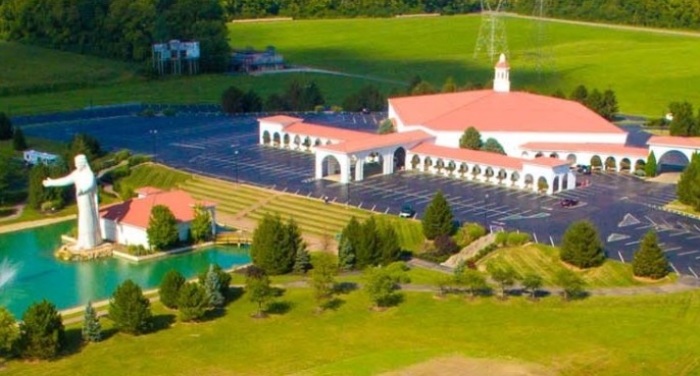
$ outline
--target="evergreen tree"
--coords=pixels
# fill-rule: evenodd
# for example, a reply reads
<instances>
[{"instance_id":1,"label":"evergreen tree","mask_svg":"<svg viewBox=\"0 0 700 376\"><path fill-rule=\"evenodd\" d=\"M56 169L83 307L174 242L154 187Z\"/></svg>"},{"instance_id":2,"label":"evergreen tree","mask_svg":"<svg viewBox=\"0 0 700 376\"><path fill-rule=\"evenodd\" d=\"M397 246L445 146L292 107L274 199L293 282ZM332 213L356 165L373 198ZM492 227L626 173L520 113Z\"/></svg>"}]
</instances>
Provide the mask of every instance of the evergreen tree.
<instances>
[{"instance_id":1,"label":"evergreen tree","mask_svg":"<svg viewBox=\"0 0 700 376\"><path fill-rule=\"evenodd\" d=\"M30 208L37 210L41 208L41 204L44 202L45 192L42 181L49 176L49 170L44 164L35 164L30 170L29 175L28 196L27 203Z\"/></svg>"},{"instance_id":2,"label":"evergreen tree","mask_svg":"<svg viewBox=\"0 0 700 376\"><path fill-rule=\"evenodd\" d=\"M422 222L423 231L426 238L431 240L441 235L450 235L453 229L453 215L450 207L441 190L438 190L430 203L425 210Z\"/></svg>"},{"instance_id":3,"label":"evergreen tree","mask_svg":"<svg viewBox=\"0 0 700 376\"><path fill-rule=\"evenodd\" d=\"M648 177L655 177L657 173L657 162L654 151L651 151L647 159L647 161L645 165L645 175Z\"/></svg>"},{"instance_id":4,"label":"evergreen tree","mask_svg":"<svg viewBox=\"0 0 700 376\"><path fill-rule=\"evenodd\" d=\"M98 158L103 154L99 141L95 138L85 133L78 133L73 138L69 144L69 150L68 154L65 158L66 161L73 163L73 159L76 155L83 154L87 157L88 161L93 161ZM72 165L73 169L76 166Z\"/></svg>"},{"instance_id":5,"label":"evergreen tree","mask_svg":"<svg viewBox=\"0 0 700 376\"><path fill-rule=\"evenodd\" d=\"M377 133L380 134L387 134L394 133L395 131L393 121L390 119L386 119L380 123Z\"/></svg>"},{"instance_id":6,"label":"evergreen tree","mask_svg":"<svg viewBox=\"0 0 700 376\"><path fill-rule=\"evenodd\" d=\"M211 240L212 236L212 221L210 212L205 208L199 204L194 207L194 216L190 226L191 235L193 242L198 243L206 241Z\"/></svg>"},{"instance_id":7,"label":"evergreen tree","mask_svg":"<svg viewBox=\"0 0 700 376\"><path fill-rule=\"evenodd\" d=\"M283 256L283 261L285 268L285 273L293 270L298 272L305 273L310 266L310 262L306 243L303 239L300 229L294 219L290 217L284 229L285 234L280 249Z\"/></svg>"},{"instance_id":8,"label":"evergreen tree","mask_svg":"<svg viewBox=\"0 0 700 376\"><path fill-rule=\"evenodd\" d=\"M420 95L428 95L436 93L434 88L429 82L425 81L421 81L419 84L414 87L411 91L411 95L417 96Z\"/></svg>"},{"instance_id":9,"label":"evergreen tree","mask_svg":"<svg viewBox=\"0 0 700 376\"><path fill-rule=\"evenodd\" d=\"M219 282L219 290L222 296L226 299L228 295L231 282L232 278L231 274L223 270L220 265L215 263L210 266L217 275ZM202 285L206 284L209 267L198 275L198 282Z\"/></svg>"},{"instance_id":10,"label":"evergreen tree","mask_svg":"<svg viewBox=\"0 0 700 376\"><path fill-rule=\"evenodd\" d=\"M562 261L581 268L588 268L601 265L605 261L605 256L601 242L596 228L591 222L585 221L578 221L571 224L563 236L561 247L561 256Z\"/></svg>"},{"instance_id":11,"label":"evergreen tree","mask_svg":"<svg viewBox=\"0 0 700 376\"><path fill-rule=\"evenodd\" d=\"M587 107L598 114L602 116L603 96L601 92L597 89L593 89L590 93L586 99L584 103L586 107Z\"/></svg>"},{"instance_id":12,"label":"evergreen tree","mask_svg":"<svg viewBox=\"0 0 700 376\"><path fill-rule=\"evenodd\" d=\"M566 99L566 95L561 89L557 89L556 91L551 94L551 96L555 98Z\"/></svg>"},{"instance_id":13,"label":"evergreen tree","mask_svg":"<svg viewBox=\"0 0 700 376\"><path fill-rule=\"evenodd\" d=\"M388 224L379 229L379 247L380 263L383 265L388 265L400 259L401 255L401 248L397 233L391 224Z\"/></svg>"},{"instance_id":14,"label":"evergreen tree","mask_svg":"<svg viewBox=\"0 0 700 376\"><path fill-rule=\"evenodd\" d=\"M98 342L102 340L101 326L95 310L92 305L90 301L87 302L84 313L84 317L82 331L82 338L84 342Z\"/></svg>"},{"instance_id":15,"label":"evergreen tree","mask_svg":"<svg viewBox=\"0 0 700 376\"><path fill-rule=\"evenodd\" d=\"M263 102L260 96L254 91L250 88L241 98L241 104L243 112L249 113L254 112L261 112L263 107Z\"/></svg>"},{"instance_id":16,"label":"evergreen tree","mask_svg":"<svg viewBox=\"0 0 700 376\"><path fill-rule=\"evenodd\" d=\"M350 270L355 267L356 261L357 245L361 236L362 230L360 224L354 216L353 216L343 230L341 236L338 247L338 260L340 269L345 270Z\"/></svg>"},{"instance_id":17,"label":"evergreen tree","mask_svg":"<svg viewBox=\"0 0 700 376\"><path fill-rule=\"evenodd\" d=\"M314 110L316 105L324 105L325 101L321 92L319 88L314 81L304 87L301 98L300 105L300 110L307 111Z\"/></svg>"},{"instance_id":18,"label":"evergreen tree","mask_svg":"<svg viewBox=\"0 0 700 376\"><path fill-rule=\"evenodd\" d=\"M161 303L167 307L173 309L177 309L177 304L180 294L180 290L186 281L183 275L175 269L171 269L162 278L159 288L159 295Z\"/></svg>"},{"instance_id":19,"label":"evergreen tree","mask_svg":"<svg viewBox=\"0 0 700 376\"><path fill-rule=\"evenodd\" d=\"M50 359L55 358L66 344L64 328L61 316L53 304L46 300L32 304L24 313L20 327L22 338L22 354L25 358L32 359Z\"/></svg>"},{"instance_id":20,"label":"evergreen tree","mask_svg":"<svg viewBox=\"0 0 700 376\"><path fill-rule=\"evenodd\" d=\"M416 75L412 77L409 83L407 92L410 93L421 83L423 82L422 77L421 79L420 75Z\"/></svg>"},{"instance_id":21,"label":"evergreen tree","mask_svg":"<svg viewBox=\"0 0 700 376\"><path fill-rule=\"evenodd\" d=\"M163 205L154 205L151 210L147 232L148 239L150 247L160 250L164 250L178 243L179 237L176 218L168 207Z\"/></svg>"},{"instance_id":22,"label":"evergreen tree","mask_svg":"<svg viewBox=\"0 0 700 376\"><path fill-rule=\"evenodd\" d=\"M588 91L586 87L583 85L578 85L573 91L569 97L571 100L584 104L587 102L588 95Z\"/></svg>"},{"instance_id":23,"label":"evergreen tree","mask_svg":"<svg viewBox=\"0 0 700 376\"><path fill-rule=\"evenodd\" d=\"M457 92L458 88L452 76L449 76L446 80L442 87L442 92L445 93L450 93Z\"/></svg>"},{"instance_id":24,"label":"evergreen tree","mask_svg":"<svg viewBox=\"0 0 700 376\"><path fill-rule=\"evenodd\" d=\"M0 140L10 140L13 136L13 127L12 123L10 119L4 112L0 112Z\"/></svg>"},{"instance_id":25,"label":"evergreen tree","mask_svg":"<svg viewBox=\"0 0 700 376\"><path fill-rule=\"evenodd\" d=\"M178 298L178 307L180 320L184 322L200 320L206 314L207 310L211 305L211 297L206 290L206 288L197 283L189 282L191 283L185 283L180 290L180 294Z\"/></svg>"},{"instance_id":26,"label":"evergreen tree","mask_svg":"<svg viewBox=\"0 0 700 376\"><path fill-rule=\"evenodd\" d=\"M116 329L122 332L135 335L145 333L150 327L152 314L149 300L144 296L140 287L130 279L128 279L119 285L110 299L109 310L109 317L113 322Z\"/></svg>"},{"instance_id":27,"label":"evergreen tree","mask_svg":"<svg viewBox=\"0 0 700 376\"><path fill-rule=\"evenodd\" d=\"M376 222L373 217L369 217L362 225L359 239L356 250L356 267L359 269L363 269L366 267L379 264L381 256L379 253L380 240Z\"/></svg>"},{"instance_id":28,"label":"evergreen tree","mask_svg":"<svg viewBox=\"0 0 700 376\"><path fill-rule=\"evenodd\" d=\"M221 292L221 282L219 278L219 275L214 268L214 264L210 264L209 268L206 275L205 283L203 284L206 295L208 299L208 306L216 308L224 306L225 300L224 296Z\"/></svg>"},{"instance_id":29,"label":"evergreen tree","mask_svg":"<svg viewBox=\"0 0 700 376\"><path fill-rule=\"evenodd\" d=\"M681 175L677 185L677 195L680 202L684 204L692 206L696 210L700 211L700 154L694 153L691 158L689 165L686 167Z\"/></svg>"},{"instance_id":30,"label":"evergreen tree","mask_svg":"<svg viewBox=\"0 0 700 376\"><path fill-rule=\"evenodd\" d=\"M634 255L633 262L632 261L633 271L635 276L657 279L665 277L668 273L669 267L669 263L660 247L659 247L656 234L652 229L644 236L639 249Z\"/></svg>"},{"instance_id":31,"label":"evergreen tree","mask_svg":"<svg viewBox=\"0 0 700 376\"><path fill-rule=\"evenodd\" d=\"M295 259L293 270L294 274L305 274L312 266L311 261L311 257L309 253L306 249L300 249L297 253Z\"/></svg>"},{"instance_id":32,"label":"evergreen tree","mask_svg":"<svg viewBox=\"0 0 700 376\"><path fill-rule=\"evenodd\" d=\"M248 295L251 302L256 303L258 309L255 317L261 318L265 316L264 310L267 303L273 296L273 292L269 278L263 269L260 268L253 265L247 268L246 273L245 290Z\"/></svg>"},{"instance_id":33,"label":"evergreen tree","mask_svg":"<svg viewBox=\"0 0 700 376\"><path fill-rule=\"evenodd\" d=\"M4 307L0 306L0 356L6 357L12 354L20 337L20 332L15 319L9 310Z\"/></svg>"},{"instance_id":34,"label":"evergreen tree","mask_svg":"<svg viewBox=\"0 0 700 376\"><path fill-rule=\"evenodd\" d=\"M23 151L27 149L28 147L23 132L20 127L16 127L14 128L13 139L13 149L17 151Z\"/></svg>"},{"instance_id":35,"label":"evergreen tree","mask_svg":"<svg viewBox=\"0 0 700 376\"><path fill-rule=\"evenodd\" d=\"M614 91L608 88L603 94L602 105L600 115L609 120L613 120L617 114L619 109L617 100Z\"/></svg>"},{"instance_id":36,"label":"evergreen tree","mask_svg":"<svg viewBox=\"0 0 700 376\"><path fill-rule=\"evenodd\" d=\"M283 274L292 271L297 250L301 249L305 249L305 244L301 237L299 229L295 222L291 218L288 225L283 224L279 216L273 216L266 214L260 222L253 234L253 241L251 245L251 257L255 265L263 269L267 274L274 275Z\"/></svg>"},{"instance_id":37,"label":"evergreen tree","mask_svg":"<svg viewBox=\"0 0 700 376\"><path fill-rule=\"evenodd\" d=\"M222 94L221 99L221 103L222 111L228 114L233 114L240 113L244 112L244 103L243 99L245 95L241 90L233 86L229 86Z\"/></svg>"},{"instance_id":38,"label":"evergreen tree","mask_svg":"<svg viewBox=\"0 0 700 376\"><path fill-rule=\"evenodd\" d=\"M465 149L476 150L480 150L482 146L481 136L478 130L475 127L471 126L465 130L459 141L460 148Z\"/></svg>"},{"instance_id":39,"label":"evergreen tree","mask_svg":"<svg viewBox=\"0 0 700 376\"><path fill-rule=\"evenodd\" d=\"M289 85L286 89L283 97L287 105L289 110L294 111L303 111L303 107L302 109L304 90L300 82L295 79Z\"/></svg>"},{"instance_id":40,"label":"evergreen tree","mask_svg":"<svg viewBox=\"0 0 700 376\"><path fill-rule=\"evenodd\" d=\"M693 106L688 102L674 102L669 105L669 110L673 116L673 119L670 124L670 136L696 136L700 134L694 115Z\"/></svg>"},{"instance_id":41,"label":"evergreen tree","mask_svg":"<svg viewBox=\"0 0 700 376\"><path fill-rule=\"evenodd\" d=\"M322 252L317 255L313 262L313 268L311 272L311 283L314 293L314 297L320 310L325 309L332 300L335 293L335 277L338 268L336 258L331 254Z\"/></svg>"},{"instance_id":42,"label":"evergreen tree","mask_svg":"<svg viewBox=\"0 0 700 376\"><path fill-rule=\"evenodd\" d=\"M502 146L496 139L492 138L488 138L484 144L482 148L483 151L491 152L506 155L506 153L503 148Z\"/></svg>"},{"instance_id":43,"label":"evergreen tree","mask_svg":"<svg viewBox=\"0 0 700 376\"><path fill-rule=\"evenodd\" d=\"M568 269L563 268L555 276L555 284L561 288L562 288L562 298L567 301L576 298L583 296L585 292L584 288L585 284L583 280L574 272Z\"/></svg>"}]
</instances>

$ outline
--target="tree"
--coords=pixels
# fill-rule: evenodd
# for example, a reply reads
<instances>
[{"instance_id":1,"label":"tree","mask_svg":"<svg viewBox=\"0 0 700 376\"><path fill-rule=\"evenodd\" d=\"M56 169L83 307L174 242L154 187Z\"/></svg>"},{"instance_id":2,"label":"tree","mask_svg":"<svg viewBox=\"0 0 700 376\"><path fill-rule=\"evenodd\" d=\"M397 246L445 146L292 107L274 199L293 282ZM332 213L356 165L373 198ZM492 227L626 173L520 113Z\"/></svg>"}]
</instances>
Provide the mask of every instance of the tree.
<instances>
[{"instance_id":1,"label":"tree","mask_svg":"<svg viewBox=\"0 0 700 376\"><path fill-rule=\"evenodd\" d=\"M593 89L589 94L584 103L588 108L602 116L602 110L603 105L603 96L601 92L597 89Z\"/></svg>"},{"instance_id":2,"label":"tree","mask_svg":"<svg viewBox=\"0 0 700 376\"><path fill-rule=\"evenodd\" d=\"M372 111L380 111L384 109L386 105L386 98L374 85L368 85L363 87L357 92L345 98L343 102L343 107L346 111L357 112L361 111L365 109Z\"/></svg>"},{"instance_id":3,"label":"tree","mask_svg":"<svg viewBox=\"0 0 700 376\"><path fill-rule=\"evenodd\" d=\"M605 259L605 255L603 249L597 230L591 222L587 221L577 221L570 225L563 236L561 247L561 256L562 261L581 268L588 268L601 265Z\"/></svg>"},{"instance_id":4,"label":"tree","mask_svg":"<svg viewBox=\"0 0 700 376\"><path fill-rule=\"evenodd\" d=\"M411 95L417 96L420 95L427 95L436 93L434 88L429 82L425 81L421 81L419 84L414 87L411 91Z\"/></svg>"},{"instance_id":5,"label":"tree","mask_svg":"<svg viewBox=\"0 0 700 376\"><path fill-rule=\"evenodd\" d=\"M254 91L250 88L241 98L241 105L243 112L249 113L252 112L261 112L263 107L263 102L260 96Z\"/></svg>"},{"instance_id":6,"label":"tree","mask_svg":"<svg viewBox=\"0 0 700 376\"><path fill-rule=\"evenodd\" d=\"M171 269L162 278L159 288L159 297L162 304L171 309L176 309L178 300L180 295L180 290L186 281L183 275L179 272L177 270Z\"/></svg>"},{"instance_id":7,"label":"tree","mask_svg":"<svg viewBox=\"0 0 700 376\"><path fill-rule=\"evenodd\" d=\"M193 242L198 243L206 241L211 240L212 236L212 221L210 212L206 208L199 204L197 204L194 209L194 216L190 226L191 235Z\"/></svg>"},{"instance_id":8,"label":"tree","mask_svg":"<svg viewBox=\"0 0 700 376\"><path fill-rule=\"evenodd\" d=\"M243 99L245 94L241 90L233 86L229 86L222 94L221 99L221 103L222 111L228 114L233 114L240 113L244 112L244 103Z\"/></svg>"},{"instance_id":9,"label":"tree","mask_svg":"<svg viewBox=\"0 0 700 376\"><path fill-rule=\"evenodd\" d=\"M656 233L651 229L643 238L639 249L634 255L632 264L633 270L635 276L657 279L663 278L668 274L669 268L669 263L665 255L659 246Z\"/></svg>"},{"instance_id":10,"label":"tree","mask_svg":"<svg viewBox=\"0 0 700 376\"><path fill-rule=\"evenodd\" d=\"M20 332L15 319L8 309L0 306L0 356L8 356L12 353L20 337Z\"/></svg>"},{"instance_id":11,"label":"tree","mask_svg":"<svg viewBox=\"0 0 700 376\"><path fill-rule=\"evenodd\" d=\"M180 294L178 298L178 307L180 320L184 322L200 320L204 316L211 305L211 297L205 287L197 283L190 282L184 284L180 290Z\"/></svg>"},{"instance_id":12,"label":"tree","mask_svg":"<svg viewBox=\"0 0 700 376\"><path fill-rule=\"evenodd\" d=\"M507 289L515 284L516 280L520 279L516 271L509 265L497 265L493 262L487 263L487 272L490 274L492 279L498 284L500 292L499 294L502 300L507 298Z\"/></svg>"},{"instance_id":13,"label":"tree","mask_svg":"<svg viewBox=\"0 0 700 376\"><path fill-rule=\"evenodd\" d=\"M531 300L536 298L538 289L542 286L543 282L542 277L533 273L529 273L524 275L522 282L523 287L529 291Z\"/></svg>"},{"instance_id":14,"label":"tree","mask_svg":"<svg viewBox=\"0 0 700 376\"><path fill-rule=\"evenodd\" d=\"M13 149L17 151L23 151L27 149L28 147L23 132L20 127L16 127L14 128L13 139Z\"/></svg>"},{"instance_id":15,"label":"tree","mask_svg":"<svg viewBox=\"0 0 700 376\"><path fill-rule=\"evenodd\" d=\"M393 262L399 260L401 255L401 248L397 234L394 228L391 224L387 224L379 229L379 244L378 249L379 259L379 263L383 265L388 265Z\"/></svg>"},{"instance_id":16,"label":"tree","mask_svg":"<svg viewBox=\"0 0 700 376\"><path fill-rule=\"evenodd\" d=\"M647 159L647 161L645 165L645 176L650 177L655 177L657 173L657 162L654 151L651 151Z\"/></svg>"},{"instance_id":17,"label":"tree","mask_svg":"<svg viewBox=\"0 0 700 376\"><path fill-rule=\"evenodd\" d=\"M313 261L313 268L311 272L311 283L314 293L314 297L317 303L319 310L324 310L332 300L335 292L335 276L337 273L338 266L334 256L328 253L319 253Z\"/></svg>"},{"instance_id":18,"label":"tree","mask_svg":"<svg viewBox=\"0 0 700 376\"><path fill-rule=\"evenodd\" d=\"M84 133L78 133L73 138L69 144L68 150L68 154L64 157L66 161L73 163L73 159L75 155L83 154L87 157L88 161L93 161L103 155L100 143L96 138Z\"/></svg>"},{"instance_id":19,"label":"tree","mask_svg":"<svg viewBox=\"0 0 700 376\"><path fill-rule=\"evenodd\" d=\"M31 305L24 313L20 327L22 346L22 354L25 358L34 359L51 359L56 357L60 351L66 344L64 327L60 315L53 304L46 300Z\"/></svg>"},{"instance_id":20,"label":"tree","mask_svg":"<svg viewBox=\"0 0 700 376\"><path fill-rule=\"evenodd\" d=\"M151 247L160 250L167 249L177 243L179 239L179 237L176 218L168 207L163 205L154 205L151 210L147 231L148 240Z\"/></svg>"},{"instance_id":21,"label":"tree","mask_svg":"<svg viewBox=\"0 0 700 376\"><path fill-rule=\"evenodd\" d=\"M206 276L205 282L203 285L206 297L207 297L208 306L216 308L221 307L225 304L225 300L224 296L221 291L221 282L219 278L219 273L217 273L214 267L214 264L210 264Z\"/></svg>"},{"instance_id":22,"label":"tree","mask_svg":"<svg viewBox=\"0 0 700 376\"><path fill-rule=\"evenodd\" d=\"M573 91L569 97L571 100L584 104L587 102L588 95L588 91L586 87L583 85L578 85Z\"/></svg>"},{"instance_id":23,"label":"tree","mask_svg":"<svg viewBox=\"0 0 700 376\"><path fill-rule=\"evenodd\" d=\"M555 284L561 288L562 288L562 298L567 301L577 297L581 297L585 292L584 288L585 284L583 280L574 272L568 269L561 269L555 276Z\"/></svg>"},{"instance_id":24,"label":"tree","mask_svg":"<svg viewBox=\"0 0 700 376\"><path fill-rule=\"evenodd\" d=\"M271 287L269 278L263 269L260 268L253 265L247 268L246 275L245 289L251 302L256 303L258 309L255 317L260 318L265 317L264 309L267 302L273 297L273 291Z\"/></svg>"},{"instance_id":25,"label":"tree","mask_svg":"<svg viewBox=\"0 0 700 376\"><path fill-rule=\"evenodd\" d=\"M202 285L206 284L209 268L213 268L214 273L216 273L219 281L219 290L222 296L225 298L229 295L228 294L232 278L231 274L223 270L220 265L214 263L212 267L210 264L210 267L203 271L198 275L198 282Z\"/></svg>"},{"instance_id":26,"label":"tree","mask_svg":"<svg viewBox=\"0 0 700 376\"><path fill-rule=\"evenodd\" d=\"M459 146L463 149L476 150L480 150L482 146L481 136L478 130L474 127L470 125L464 132L459 141Z\"/></svg>"},{"instance_id":27,"label":"tree","mask_svg":"<svg viewBox=\"0 0 700 376\"><path fill-rule=\"evenodd\" d=\"M380 248L381 241L377 227L376 222L373 217L369 217L361 226L361 231L356 246L356 267L359 269L364 269L365 267L372 266L379 264L381 260Z\"/></svg>"},{"instance_id":28,"label":"tree","mask_svg":"<svg viewBox=\"0 0 700 376\"><path fill-rule=\"evenodd\" d=\"M308 270L312 267L310 254L305 248L297 251L293 268L293 272L297 274L306 274Z\"/></svg>"},{"instance_id":29,"label":"tree","mask_svg":"<svg viewBox=\"0 0 700 376\"><path fill-rule=\"evenodd\" d=\"M442 87L442 92L444 93L448 93L457 92L458 88L452 76L449 76L446 80Z\"/></svg>"},{"instance_id":30,"label":"tree","mask_svg":"<svg viewBox=\"0 0 700 376\"><path fill-rule=\"evenodd\" d=\"M694 153L691 158L689 165L686 167L681 175L677 185L677 195L680 202L684 204L692 206L696 210L700 210L700 154Z\"/></svg>"},{"instance_id":31,"label":"tree","mask_svg":"<svg viewBox=\"0 0 700 376\"><path fill-rule=\"evenodd\" d=\"M600 114L602 116L608 120L613 120L617 114L618 110L619 110L617 101L616 96L613 90L608 89L603 92L602 104Z\"/></svg>"},{"instance_id":32,"label":"tree","mask_svg":"<svg viewBox=\"0 0 700 376\"><path fill-rule=\"evenodd\" d=\"M136 335L144 333L150 328L152 315L149 300L144 296L140 287L129 278L117 287L111 298L108 311L109 317L114 323L114 327L118 330L125 333Z\"/></svg>"},{"instance_id":33,"label":"tree","mask_svg":"<svg viewBox=\"0 0 700 376\"><path fill-rule=\"evenodd\" d=\"M313 80L311 83L306 85L303 89L298 110L307 111L311 111L317 106L323 105L325 101L321 92L319 88Z\"/></svg>"},{"instance_id":34,"label":"tree","mask_svg":"<svg viewBox=\"0 0 700 376\"><path fill-rule=\"evenodd\" d=\"M401 298L400 294L396 292L399 287L399 283L408 283L409 279L405 272L407 268L403 262L396 262L384 267L371 267L366 269L364 275L365 284L364 288L375 308L383 308L398 304Z\"/></svg>"},{"instance_id":35,"label":"tree","mask_svg":"<svg viewBox=\"0 0 700 376\"><path fill-rule=\"evenodd\" d=\"M485 276L482 273L475 269L472 269L464 266L455 271L455 281L458 285L463 286L466 288L470 298L472 299L476 296L478 292L487 288L488 286Z\"/></svg>"},{"instance_id":36,"label":"tree","mask_svg":"<svg viewBox=\"0 0 700 376\"><path fill-rule=\"evenodd\" d=\"M693 107L689 102L674 102L669 105L669 110L673 117L673 118L670 124L670 136L695 136L700 135L694 114Z\"/></svg>"},{"instance_id":37,"label":"tree","mask_svg":"<svg viewBox=\"0 0 700 376\"><path fill-rule=\"evenodd\" d=\"M266 214L260 222L253 234L253 240L251 246L251 257L255 265L263 269L267 274L272 275L284 274L292 271L297 252L302 249L306 250L306 246L301 236L299 228L291 217L287 225L284 224L279 216L273 216Z\"/></svg>"},{"instance_id":38,"label":"tree","mask_svg":"<svg viewBox=\"0 0 700 376\"><path fill-rule=\"evenodd\" d=\"M492 138L488 138L484 144L482 148L483 151L491 152L506 155L506 153L503 148L502 146L496 139Z\"/></svg>"},{"instance_id":39,"label":"tree","mask_svg":"<svg viewBox=\"0 0 700 376\"><path fill-rule=\"evenodd\" d=\"M341 233L340 240L338 246L338 260L340 269L345 270L350 270L354 268L356 263L356 259L357 245L361 236L362 229L360 224L353 215Z\"/></svg>"},{"instance_id":40,"label":"tree","mask_svg":"<svg viewBox=\"0 0 700 376\"><path fill-rule=\"evenodd\" d=\"M426 238L431 240L441 235L450 235L453 230L453 215L450 207L441 190L438 190L430 203L426 209L422 222L423 231Z\"/></svg>"},{"instance_id":41,"label":"tree","mask_svg":"<svg viewBox=\"0 0 700 376\"><path fill-rule=\"evenodd\" d=\"M95 310L90 301L88 301L84 311L84 316L82 330L82 338L84 342L99 342L102 338L101 325L98 318Z\"/></svg>"},{"instance_id":42,"label":"tree","mask_svg":"<svg viewBox=\"0 0 700 376\"><path fill-rule=\"evenodd\" d=\"M380 123L377 133L380 134L388 134L393 133L395 132L394 125L393 121L390 119L386 119Z\"/></svg>"},{"instance_id":43,"label":"tree","mask_svg":"<svg viewBox=\"0 0 700 376\"><path fill-rule=\"evenodd\" d=\"M10 119L4 112L0 112L0 140L10 140L13 136L13 127L12 123Z\"/></svg>"}]
</instances>

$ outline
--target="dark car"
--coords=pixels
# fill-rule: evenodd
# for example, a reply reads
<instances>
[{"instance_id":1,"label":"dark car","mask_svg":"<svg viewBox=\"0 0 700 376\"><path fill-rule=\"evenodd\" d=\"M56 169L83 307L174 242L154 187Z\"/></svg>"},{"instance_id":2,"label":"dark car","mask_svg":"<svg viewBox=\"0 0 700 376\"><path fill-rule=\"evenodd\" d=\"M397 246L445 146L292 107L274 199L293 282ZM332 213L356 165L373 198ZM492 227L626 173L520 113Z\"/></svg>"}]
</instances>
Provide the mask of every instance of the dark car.
<instances>
[{"instance_id":1,"label":"dark car","mask_svg":"<svg viewBox=\"0 0 700 376\"><path fill-rule=\"evenodd\" d=\"M575 199L563 199L562 201L561 199L560 205L563 207L572 207L578 205L579 201Z\"/></svg>"},{"instance_id":2,"label":"dark car","mask_svg":"<svg viewBox=\"0 0 700 376\"><path fill-rule=\"evenodd\" d=\"M399 217L404 218L413 218L415 214L415 211L411 205L404 205L401 210L399 214Z\"/></svg>"}]
</instances>

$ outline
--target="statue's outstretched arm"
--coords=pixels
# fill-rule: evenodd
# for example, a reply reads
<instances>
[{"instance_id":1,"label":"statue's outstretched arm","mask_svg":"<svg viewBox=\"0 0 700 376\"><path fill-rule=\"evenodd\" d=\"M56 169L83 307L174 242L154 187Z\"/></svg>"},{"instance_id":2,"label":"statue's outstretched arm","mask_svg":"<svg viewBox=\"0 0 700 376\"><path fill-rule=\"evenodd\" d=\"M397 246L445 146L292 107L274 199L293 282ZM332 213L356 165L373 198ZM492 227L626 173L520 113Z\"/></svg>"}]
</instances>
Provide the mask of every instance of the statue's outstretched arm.
<instances>
[{"instance_id":1,"label":"statue's outstretched arm","mask_svg":"<svg viewBox=\"0 0 700 376\"><path fill-rule=\"evenodd\" d=\"M44 187L54 187L71 185L75 183L75 178L73 173L72 173L68 175L57 179L47 178L42 182Z\"/></svg>"}]
</instances>

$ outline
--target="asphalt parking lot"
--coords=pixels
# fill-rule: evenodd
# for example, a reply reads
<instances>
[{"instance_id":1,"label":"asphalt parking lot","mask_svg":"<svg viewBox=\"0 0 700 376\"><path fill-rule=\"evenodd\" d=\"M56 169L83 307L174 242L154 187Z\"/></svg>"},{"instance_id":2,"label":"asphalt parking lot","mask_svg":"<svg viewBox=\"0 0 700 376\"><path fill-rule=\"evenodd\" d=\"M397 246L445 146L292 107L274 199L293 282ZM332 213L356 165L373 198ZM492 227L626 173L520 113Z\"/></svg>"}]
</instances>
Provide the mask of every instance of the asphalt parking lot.
<instances>
[{"instance_id":1,"label":"asphalt parking lot","mask_svg":"<svg viewBox=\"0 0 700 376\"><path fill-rule=\"evenodd\" d=\"M645 182L629 175L608 173L579 176L579 181L589 179L590 185L548 196L498 186L413 172L403 172L388 176L374 175L363 181L344 185L329 181L313 179L314 160L311 154L264 147L257 145L257 117L267 115L230 117L206 112L180 113L174 117L140 117L116 111L104 117L80 117L23 119L23 129L26 135L68 141L76 133L85 132L99 139L104 148L111 149L127 148L140 153L155 154L158 161L174 167L232 181L236 180L307 196L320 197L328 196L332 201L353 205L383 213L397 214L405 203L412 205L420 216L438 188L442 189L452 206L456 220L482 222L496 231L501 228L531 233L538 242L557 244L571 221L587 219L597 226L609 257L629 262L643 235L650 229L657 230L662 248L677 271L697 278L700 272L700 221L660 210L661 206L675 198L675 186ZM357 130L373 131L385 114L304 114L305 121L340 126ZM560 201L565 198L578 199L580 204L572 208L561 208ZM634 128L630 139L642 143L646 136Z\"/></svg>"}]
</instances>

